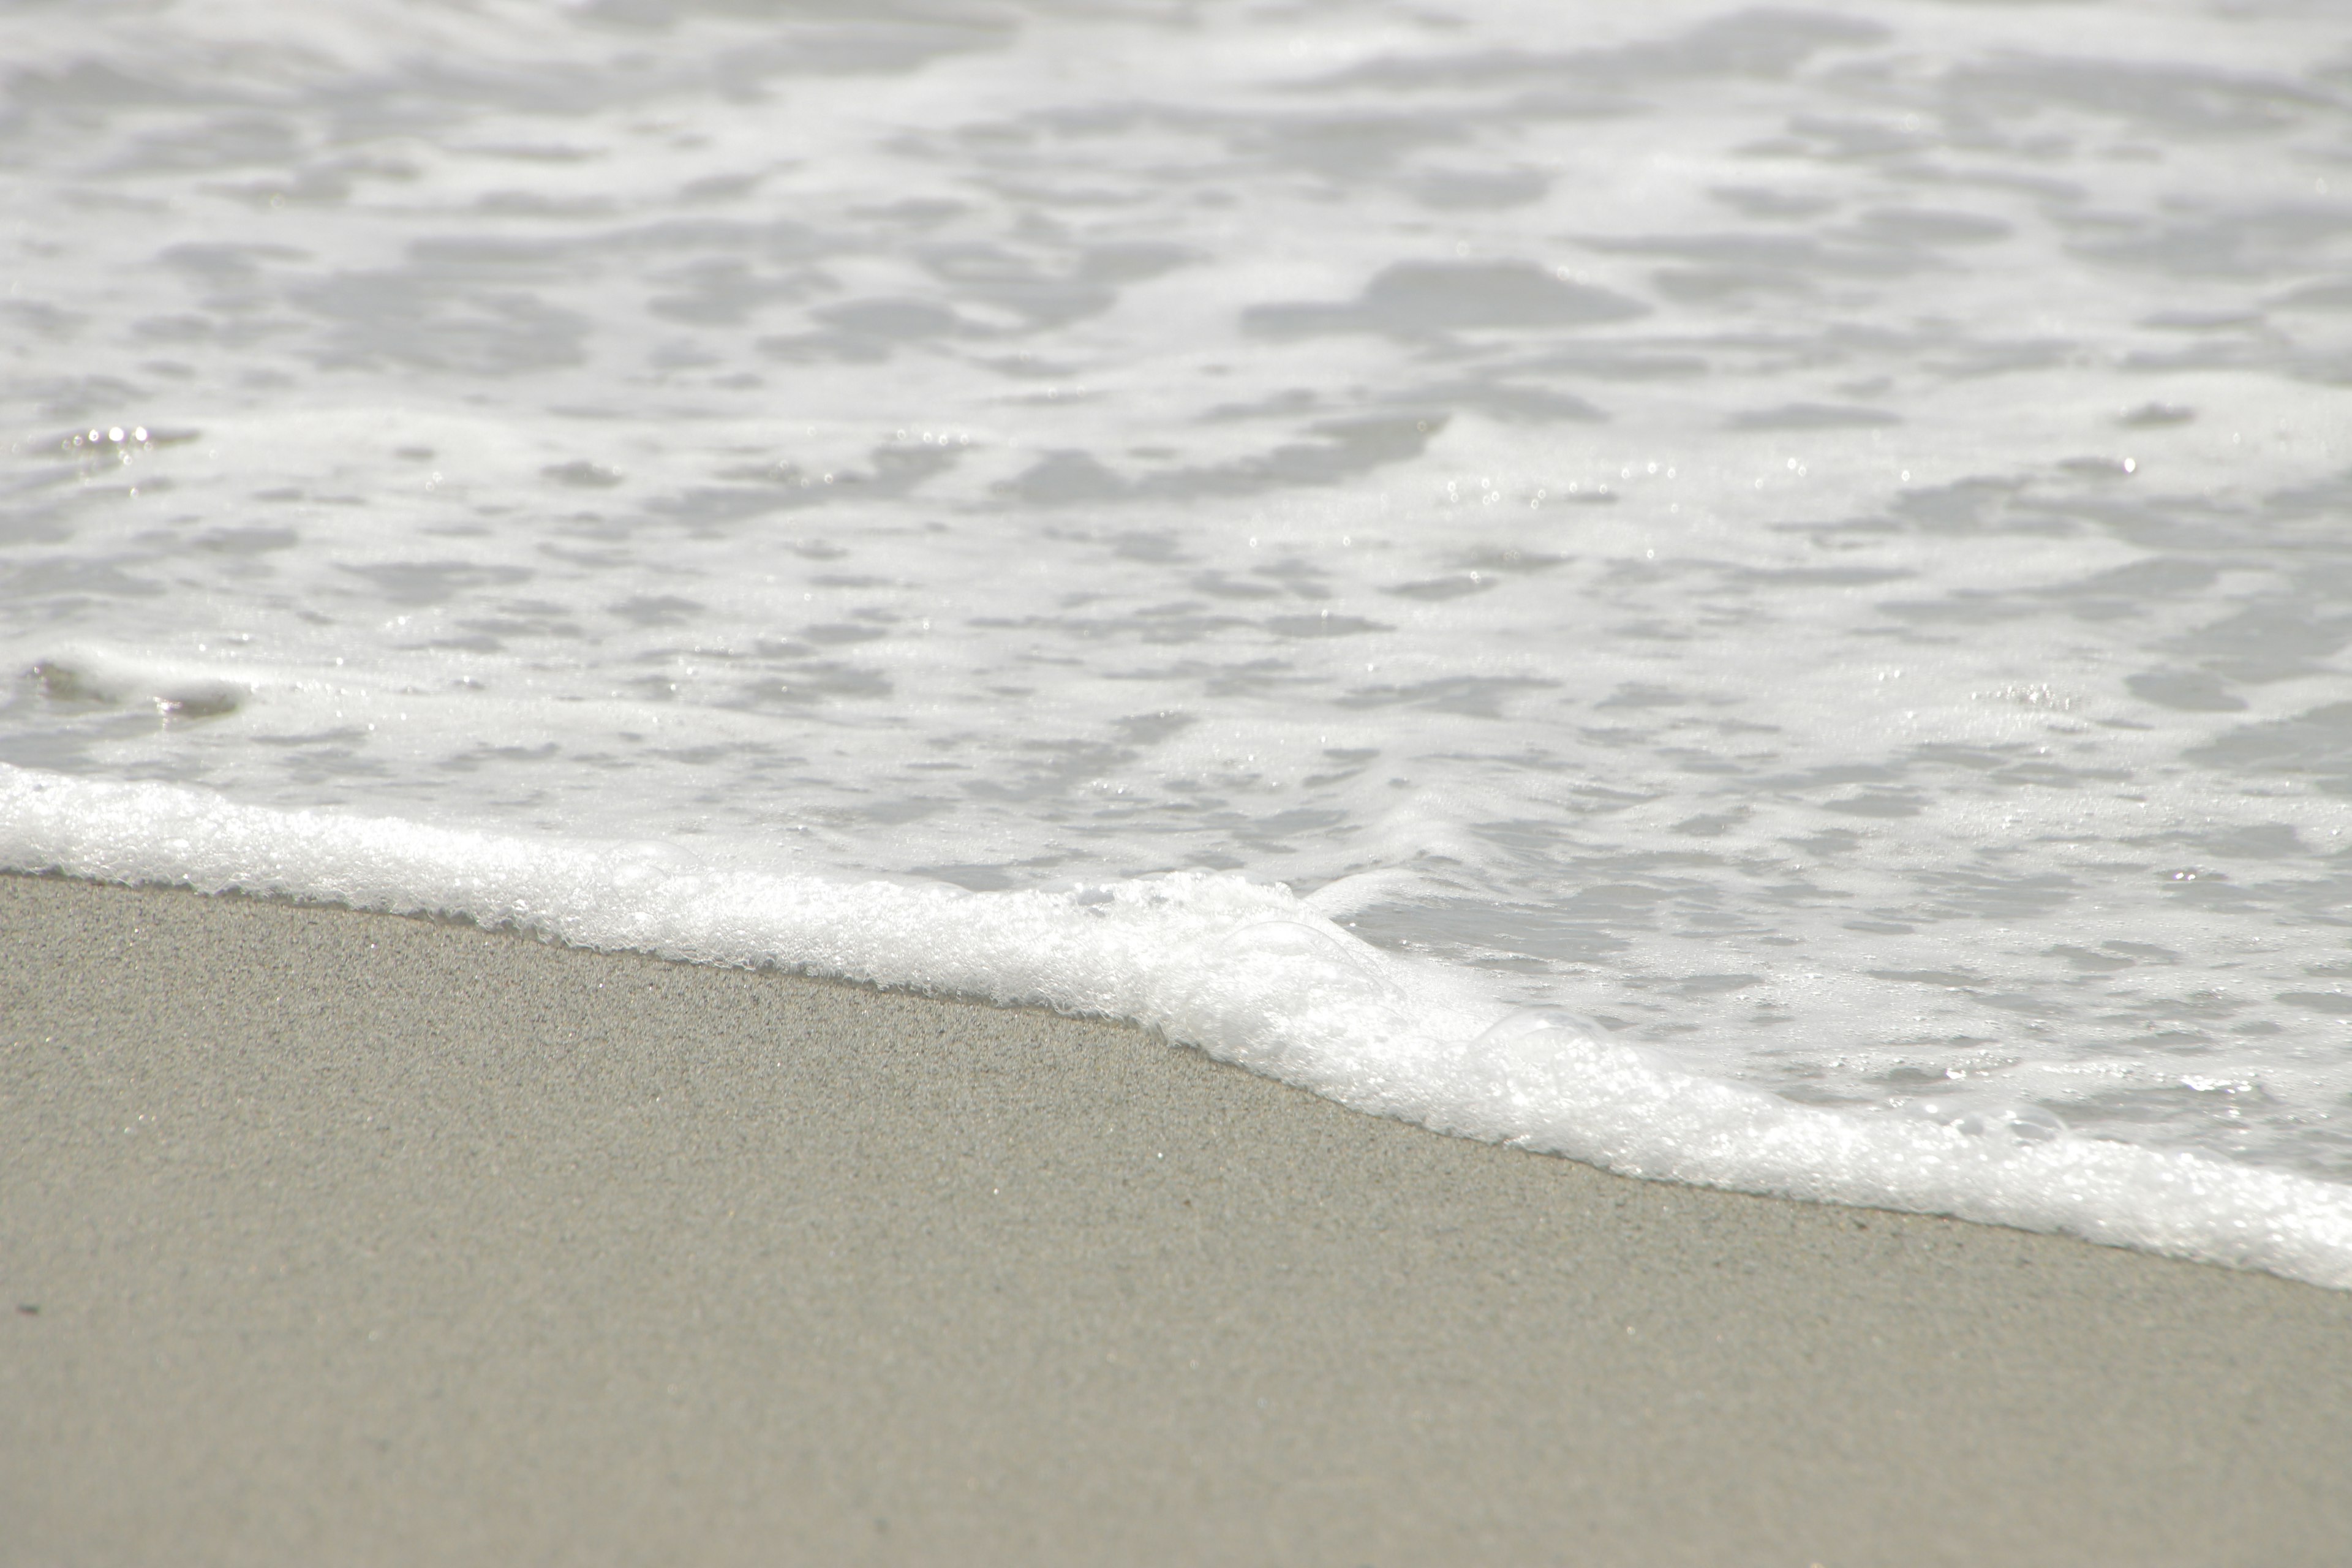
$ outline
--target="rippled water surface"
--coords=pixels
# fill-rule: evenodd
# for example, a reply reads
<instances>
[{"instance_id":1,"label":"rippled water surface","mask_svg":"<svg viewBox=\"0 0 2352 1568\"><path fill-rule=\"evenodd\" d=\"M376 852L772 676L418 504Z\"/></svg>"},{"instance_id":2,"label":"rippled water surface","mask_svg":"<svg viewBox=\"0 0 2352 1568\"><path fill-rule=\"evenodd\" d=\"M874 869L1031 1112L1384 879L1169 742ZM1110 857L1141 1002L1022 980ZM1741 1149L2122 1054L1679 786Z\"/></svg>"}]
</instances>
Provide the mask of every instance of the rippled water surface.
<instances>
[{"instance_id":1,"label":"rippled water surface","mask_svg":"<svg viewBox=\"0 0 2352 1568\"><path fill-rule=\"evenodd\" d=\"M2028 1101L2089 1133L2352 1180L2352 25L2329 5L1248 5L261 4L17 4L0 18L0 647L10 669L0 762L526 833L666 839L715 863L940 879L987 890L1210 868L1316 890L1370 940L1477 966L1695 1066L1805 1100L1936 1114Z\"/></svg>"}]
</instances>

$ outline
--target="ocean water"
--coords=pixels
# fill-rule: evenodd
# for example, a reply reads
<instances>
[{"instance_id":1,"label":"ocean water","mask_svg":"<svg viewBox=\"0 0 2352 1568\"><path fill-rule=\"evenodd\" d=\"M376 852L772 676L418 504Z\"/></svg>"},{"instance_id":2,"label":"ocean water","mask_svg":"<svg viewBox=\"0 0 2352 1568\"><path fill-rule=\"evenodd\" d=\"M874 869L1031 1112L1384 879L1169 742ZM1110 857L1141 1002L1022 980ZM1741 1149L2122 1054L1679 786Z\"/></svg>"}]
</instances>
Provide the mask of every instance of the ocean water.
<instances>
[{"instance_id":1,"label":"ocean water","mask_svg":"<svg viewBox=\"0 0 2352 1568\"><path fill-rule=\"evenodd\" d=\"M807 4L18 3L0 37L0 865L462 914L574 941L1120 1016L1361 1108L1668 1179L1961 1215L2352 1285L2352 25L2326 3L2032 4Z\"/></svg>"}]
</instances>

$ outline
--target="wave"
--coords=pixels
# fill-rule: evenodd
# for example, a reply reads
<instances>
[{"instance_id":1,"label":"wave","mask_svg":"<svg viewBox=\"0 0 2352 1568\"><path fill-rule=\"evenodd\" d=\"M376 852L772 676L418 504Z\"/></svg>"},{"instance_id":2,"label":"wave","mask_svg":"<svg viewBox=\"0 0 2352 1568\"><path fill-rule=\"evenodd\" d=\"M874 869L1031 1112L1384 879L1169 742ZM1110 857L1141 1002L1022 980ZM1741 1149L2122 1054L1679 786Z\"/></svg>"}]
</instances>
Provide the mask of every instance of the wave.
<instances>
[{"instance_id":1,"label":"wave","mask_svg":"<svg viewBox=\"0 0 2352 1568\"><path fill-rule=\"evenodd\" d=\"M2031 1107L1988 1110L1950 1121L1806 1107L1749 1087L1683 1071L1651 1051L1612 1042L1573 1015L1507 1006L1480 973L1372 947L1337 924L1316 900L1228 874L1191 872L1048 891L975 893L941 884L836 880L706 861L671 843L506 837L392 818L257 808L177 785L103 782L0 765L0 869L327 902L364 910L453 917L588 948L801 973L1137 1023L1173 1041L1360 1110L1461 1135L1573 1158L1621 1174L1811 1201L1939 1214L2352 1289L2352 1187L2079 1136Z\"/></svg>"}]
</instances>

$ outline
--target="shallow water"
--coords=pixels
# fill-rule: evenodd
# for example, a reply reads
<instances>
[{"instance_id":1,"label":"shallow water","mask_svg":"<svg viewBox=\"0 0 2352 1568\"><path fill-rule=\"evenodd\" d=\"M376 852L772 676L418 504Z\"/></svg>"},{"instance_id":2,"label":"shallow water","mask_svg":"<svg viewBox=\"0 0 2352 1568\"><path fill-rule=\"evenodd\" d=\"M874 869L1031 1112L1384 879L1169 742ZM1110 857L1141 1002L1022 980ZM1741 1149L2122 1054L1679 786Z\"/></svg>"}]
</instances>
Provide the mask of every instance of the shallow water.
<instances>
[{"instance_id":1,"label":"shallow water","mask_svg":"<svg viewBox=\"0 0 2352 1568\"><path fill-rule=\"evenodd\" d=\"M0 468L0 761L49 773L190 784L241 804L471 826L520 842L636 841L695 871L1055 889L1200 869L1286 884L1372 944L1467 970L1495 1002L1572 1007L1671 1068L1902 1122L1995 1119L2341 1183L2352 1179L2352 32L2323 5L1011 6L664 5L284 7L183 3L16 6L0 23L5 465Z\"/></svg>"}]
</instances>

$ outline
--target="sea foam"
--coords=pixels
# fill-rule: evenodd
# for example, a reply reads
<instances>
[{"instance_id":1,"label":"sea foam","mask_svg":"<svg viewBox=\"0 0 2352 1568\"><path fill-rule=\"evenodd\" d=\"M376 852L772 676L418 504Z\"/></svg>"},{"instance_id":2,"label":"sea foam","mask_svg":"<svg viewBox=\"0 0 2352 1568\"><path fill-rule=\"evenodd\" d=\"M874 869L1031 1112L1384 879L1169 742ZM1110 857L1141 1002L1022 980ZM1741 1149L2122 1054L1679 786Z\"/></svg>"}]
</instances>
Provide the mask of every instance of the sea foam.
<instances>
[{"instance_id":1,"label":"sea foam","mask_svg":"<svg viewBox=\"0 0 2352 1568\"><path fill-rule=\"evenodd\" d=\"M249 807L175 785L97 782L0 766L0 868L331 902L359 909L456 917L598 950L640 952L693 963L759 967L1139 1023L1172 1040L1349 1106L1458 1134L1580 1160L1623 1174L1810 1200L1957 1215L2352 1289L2352 1190L2294 1175L2073 1135L2031 1110L1937 1120L1806 1107L1746 1085L1694 1075L1566 1013L1506 1007L1480 974L1366 944L1285 888L1196 871L1053 891L971 892L942 884L843 880L707 866L671 846L501 837L395 819Z\"/></svg>"}]
</instances>

